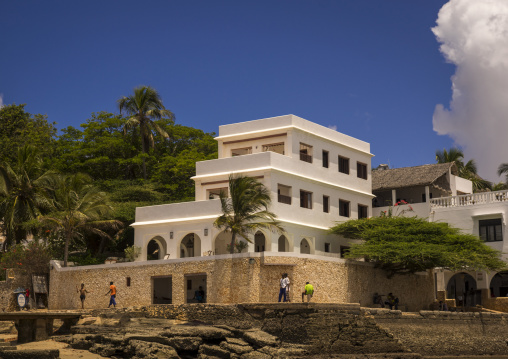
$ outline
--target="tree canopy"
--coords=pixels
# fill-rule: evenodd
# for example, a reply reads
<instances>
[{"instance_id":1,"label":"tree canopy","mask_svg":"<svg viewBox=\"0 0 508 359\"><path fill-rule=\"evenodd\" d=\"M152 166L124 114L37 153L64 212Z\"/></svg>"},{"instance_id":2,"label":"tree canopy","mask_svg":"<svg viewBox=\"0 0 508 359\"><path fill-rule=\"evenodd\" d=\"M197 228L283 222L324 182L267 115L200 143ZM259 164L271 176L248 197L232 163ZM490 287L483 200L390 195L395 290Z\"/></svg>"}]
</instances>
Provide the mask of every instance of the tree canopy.
<instances>
[{"instance_id":1,"label":"tree canopy","mask_svg":"<svg viewBox=\"0 0 508 359\"><path fill-rule=\"evenodd\" d=\"M439 267L454 271L465 270L498 270L504 268L505 264L501 259L501 252L495 250L483 243L477 236L461 233L459 229L454 228L443 222L429 222L425 219L416 217L385 217L351 220L338 224L330 229L330 232L351 239L364 240L353 244L345 258L358 259L364 259L374 262L376 266L386 270L389 277L395 274L409 274Z\"/></svg>"}]
</instances>

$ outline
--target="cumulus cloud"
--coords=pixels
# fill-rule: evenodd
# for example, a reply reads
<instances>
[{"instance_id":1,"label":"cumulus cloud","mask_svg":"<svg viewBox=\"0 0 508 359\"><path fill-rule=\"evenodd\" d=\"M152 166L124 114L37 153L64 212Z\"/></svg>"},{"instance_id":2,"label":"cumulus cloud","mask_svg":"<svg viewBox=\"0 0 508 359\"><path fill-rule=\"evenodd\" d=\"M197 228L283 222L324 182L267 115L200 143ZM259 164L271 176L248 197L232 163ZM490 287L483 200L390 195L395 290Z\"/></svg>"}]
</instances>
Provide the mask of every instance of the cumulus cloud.
<instances>
[{"instance_id":1,"label":"cumulus cloud","mask_svg":"<svg viewBox=\"0 0 508 359\"><path fill-rule=\"evenodd\" d=\"M439 135L449 135L456 143L464 149L465 157L476 159L480 176L498 182L497 168L501 162L508 162L508 0L451 0L439 10L437 25L432 30L440 44L440 50L448 62L456 65L456 71L452 78L452 99L448 108L439 103L436 107L433 116L433 128Z\"/></svg>"}]
</instances>

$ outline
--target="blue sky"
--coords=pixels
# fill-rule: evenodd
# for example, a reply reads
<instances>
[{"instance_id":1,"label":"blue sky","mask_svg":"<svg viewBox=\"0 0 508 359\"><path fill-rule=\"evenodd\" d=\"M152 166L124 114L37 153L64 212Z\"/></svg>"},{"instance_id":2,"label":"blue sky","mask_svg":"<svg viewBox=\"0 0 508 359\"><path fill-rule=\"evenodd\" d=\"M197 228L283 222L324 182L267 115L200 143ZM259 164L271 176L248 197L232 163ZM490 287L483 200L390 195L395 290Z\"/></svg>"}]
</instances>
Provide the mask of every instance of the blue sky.
<instances>
[{"instance_id":1,"label":"blue sky","mask_svg":"<svg viewBox=\"0 0 508 359\"><path fill-rule=\"evenodd\" d=\"M81 125L93 112L104 111L117 112L116 100L141 84L153 86L159 91L167 108L174 112L178 123L216 132L219 125L287 114L291 113L325 126L335 126L338 131L371 143L374 167L383 162L398 167L434 163L435 150L454 145L450 136L438 136L433 130L432 118L436 104L447 106L452 98L451 79L456 66L446 62L432 31L445 0L403 0L229 1L89 1L84 2L66 1L3 1L0 28L0 89L4 104L26 103L28 112L45 114L61 128Z\"/></svg>"}]
</instances>

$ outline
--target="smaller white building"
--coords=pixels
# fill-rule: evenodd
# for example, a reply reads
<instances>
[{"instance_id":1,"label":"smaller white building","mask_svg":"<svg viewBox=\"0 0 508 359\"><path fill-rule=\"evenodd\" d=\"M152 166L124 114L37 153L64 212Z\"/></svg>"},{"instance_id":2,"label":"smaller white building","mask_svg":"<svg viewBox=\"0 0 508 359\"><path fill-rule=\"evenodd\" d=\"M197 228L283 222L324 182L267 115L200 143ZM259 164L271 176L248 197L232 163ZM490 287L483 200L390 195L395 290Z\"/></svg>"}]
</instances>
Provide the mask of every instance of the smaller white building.
<instances>
[{"instance_id":1,"label":"smaller white building","mask_svg":"<svg viewBox=\"0 0 508 359\"><path fill-rule=\"evenodd\" d=\"M473 193L471 181L459 177L454 163L446 163L394 169L380 169L372 172L373 192L376 196L372 215L377 216L389 208L386 204L392 205L404 200L413 208L413 212L408 212L404 215L415 215L426 218L433 222L446 222L464 232L478 236L489 246L504 253L508 253L508 245L506 239L506 221L508 213L508 191ZM457 305L472 306L479 304L494 309L508 310L508 272L470 272L466 271L459 273L437 269L435 273L436 291L443 293L440 298L453 299ZM507 255L503 253L503 260L508 261Z\"/></svg>"}]
</instances>

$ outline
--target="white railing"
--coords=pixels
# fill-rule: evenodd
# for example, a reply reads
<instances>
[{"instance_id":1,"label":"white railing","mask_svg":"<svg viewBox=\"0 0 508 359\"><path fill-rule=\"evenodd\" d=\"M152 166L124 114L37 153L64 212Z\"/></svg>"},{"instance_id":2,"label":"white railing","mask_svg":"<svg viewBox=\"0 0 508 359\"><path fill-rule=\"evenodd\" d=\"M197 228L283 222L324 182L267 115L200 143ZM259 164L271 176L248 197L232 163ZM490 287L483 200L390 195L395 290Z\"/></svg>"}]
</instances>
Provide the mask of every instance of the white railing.
<instances>
[{"instance_id":1,"label":"white railing","mask_svg":"<svg viewBox=\"0 0 508 359\"><path fill-rule=\"evenodd\" d=\"M508 190L502 190L504 191L486 192L456 196L448 197L436 198L430 200L430 204L431 208L437 208L458 207L478 205L485 204L503 202L508 202Z\"/></svg>"}]
</instances>

